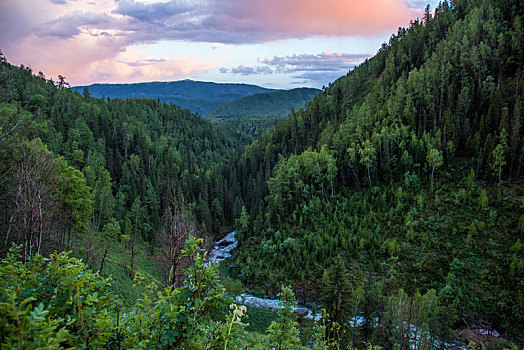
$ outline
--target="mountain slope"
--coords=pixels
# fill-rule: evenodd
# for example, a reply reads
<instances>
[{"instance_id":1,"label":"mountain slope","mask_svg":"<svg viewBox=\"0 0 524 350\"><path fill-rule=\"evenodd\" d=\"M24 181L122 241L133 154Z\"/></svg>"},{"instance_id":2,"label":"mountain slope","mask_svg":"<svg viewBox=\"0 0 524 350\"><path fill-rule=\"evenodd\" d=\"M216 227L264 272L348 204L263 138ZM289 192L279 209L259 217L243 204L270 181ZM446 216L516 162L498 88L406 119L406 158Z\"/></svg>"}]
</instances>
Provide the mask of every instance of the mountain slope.
<instances>
[{"instance_id":1,"label":"mountain slope","mask_svg":"<svg viewBox=\"0 0 524 350\"><path fill-rule=\"evenodd\" d=\"M440 4L433 15L427 10L424 19L398 31L377 55L331 85L304 108L283 119L239 154L237 142L225 131L186 111L152 100L135 99L103 101L76 93L31 74L30 69L13 67L0 58L1 133L0 137L1 231L0 245L15 241L25 245L24 255L43 237L45 245L69 249L71 235L91 267L103 265L103 246L95 259L92 246L108 237L132 262L135 255L158 254L169 284L174 284L180 255L168 243L182 241L175 228L198 231L185 225L192 219L205 223L205 230L216 232L237 220L239 245L229 272L258 294L275 294L282 285L291 285L301 301L319 305L327 311L318 332L319 337L328 336L332 347L347 345L365 349L370 342L386 349L428 349L449 346L446 342L459 334L474 347L510 348L509 340L524 345L524 190L522 168L524 161L522 103L524 96L524 40L522 3L517 0L456 0ZM197 253L197 270L191 270L183 291L171 289L150 308L121 325L128 330L130 348L143 340L185 345L176 336L188 337L205 347L218 334L226 335L224 317L195 328L195 320L206 321L200 287L222 292L213 269L203 269L203 254ZM40 277L15 272L25 265L11 263L2 269L11 277L30 285L1 295L12 340L17 338L15 320L20 300L33 304L32 320L49 303L25 297L40 291L56 302L54 288L34 288ZM81 298L79 286L65 285L78 313L86 300L91 304L84 315L109 315L92 309L97 298ZM293 326L289 310L279 314L288 317L270 327L268 337ZM133 274L133 263L124 262L123 272ZM77 220L93 229L81 232ZM58 178L48 175L51 168L59 169ZM183 330L202 330L197 338ZM120 327L114 322L115 334L117 348ZM503 338L475 333L491 333L495 329ZM135 240L144 242L143 249L135 250ZM87 332L80 338L92 347ZM218 295L211 293L206 300L218 301ZM78 332L84 326L68 322ZM108 341L108 336L94 328L98 335ZM259 346L279 347L266 341Z\"/></svg>"},{"instance_id":2,"label":"mountain slope","mask_svg":"<svg viewBox=\"0 0 524 350\"><path fill-rule=\"evenodd\" d=\"M220 205L210 206L217 195L212 171L214 167L230 158L241 146L226 130L186 110L151 99L113 99L108 101L80 94L32 72L30 68L12 66L0 54L0 189L0 255L4 256L12 243L25 245L24 260L36 251L47 254L55 250L74 250L74 256L82 257L91 268L113 274L127 305L132 304L128 297L138 295L131 285L134 272L156 272L155 278L165 283L178 276L169 273L171 257L166 248L171 240L166 228L172 211L176 211L178 220L184 215L185 235L219 231L222 217Z\"/></svg>"},{"instance_id":3,"label":"mountain slope","mask_svg":"<svg viewBox=\"0 0 524 350\"><path fill-rule=\"evenodd\" d=\"M237 164L226 165L224 182L240 189L245 209L240 216L239 229L238 277L255 290L273 293L283 284L292 284L300 298L321 303L339 324L352 317L362 316L368 321L359 329L346 331L364 340L370 338L389 349L396 343L410 349L403 325L416 324L417 328L427 327L440 337L447 338L455 330L469 330L484 323L522 344L524 331L524 251L521 241L524 228L522 168L524 164L522 105L524 90L523 54L524 40L522 4L513 0L484 1L460 0L442 4L406 29L401 28L379 51L377 55L334 83L310 102L305 110L295 111L248 147ZM432 314L412 314L412 306L431 302L435 307Z\"/></svg>"},{"instance_id":4,"label":"mountain slope","mask_svg":"<svg viewBox=\"0 0 524 350\"><path fill-rule=\"evenodd\" d=\"M307 88L298 88L296 89L258 93L244 97L234 101L225 103L215 107L204 116L208 118L255 117L262 118L266 117L273 118L279 118L288 115L292 108L297 110L301 108L322 90Z\"/></svg>"},{"instance_id":5,"label":"mountain slope","mask_svg":"<svg viewBox=\"0 0 524 350\"><path fill-rule=\"evenodd\" d=\"M163 102L176 104L184 108L190 109L193 113L197 113L202 115L208 112L212 108L223 103L256 93L273 91L271 89L263 88L255 85L241 84L231 84L227 83L223 84L188 80L180 80L182 81L137 83L129 84L94 84L86 86L76 86L71 88L75 91L83 92L84 88L88 88L90 94L95 97L124 98L133 97L158 99Z\"/></svg>"}]
</instances>

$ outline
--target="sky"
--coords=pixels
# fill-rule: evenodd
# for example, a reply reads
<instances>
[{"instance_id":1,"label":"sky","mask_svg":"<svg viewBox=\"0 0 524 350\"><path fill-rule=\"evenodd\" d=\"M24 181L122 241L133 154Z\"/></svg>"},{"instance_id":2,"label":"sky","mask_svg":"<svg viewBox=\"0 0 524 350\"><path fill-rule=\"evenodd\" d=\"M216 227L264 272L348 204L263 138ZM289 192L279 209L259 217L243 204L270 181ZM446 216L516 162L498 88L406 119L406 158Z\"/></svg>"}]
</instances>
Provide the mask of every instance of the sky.
<instances>
[{"instance_id":1,"label":"sky","mask_svg":"<svg viewBox=\"0 0 524 350\"><path fill-rule=\"evenodd\" d=\"M87 85L93 83L129 83L149 81L167 81L187 79L220 82L250 83L270 88L286 89L303 86L319 88L345 74L367 58L373 56L398 28L408 26L410 21L421 17L427 3L433 8L439 3L434 0L173 0L0 0L0 49L11 64L30 66L35 73L43 72L47 78L55 79L62 74L71 85Z\"/></svg>"}]
</instances>

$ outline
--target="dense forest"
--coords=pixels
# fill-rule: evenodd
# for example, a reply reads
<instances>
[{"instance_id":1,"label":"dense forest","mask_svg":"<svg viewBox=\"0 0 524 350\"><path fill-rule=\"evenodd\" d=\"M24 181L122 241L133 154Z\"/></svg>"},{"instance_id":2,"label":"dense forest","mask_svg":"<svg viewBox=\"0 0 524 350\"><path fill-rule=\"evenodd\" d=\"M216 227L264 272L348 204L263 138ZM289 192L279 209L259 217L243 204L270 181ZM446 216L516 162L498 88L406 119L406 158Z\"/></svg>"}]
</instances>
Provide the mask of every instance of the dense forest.
<instances>
[{"instance_id":1,"label":"dense forest","mask_svg":"<svg viewBox=\"0 0 524 350\"><path fill-rule=\"evenodd\" d=\"M257 139L260 134L272 127L275 121L286 116L295 109L300 109L315 96L320 92L320 90L308 88L296 88L296 89L257 93L229 102L218 105L208 112L204 117L225 128L243 145L247 145Z\"/></svg>"},{"instance_id":2,"label":"dense forest","mask_svg":"<svg viewBox=\"0 0 524 350\"><path fill-rule=\"evenodd\" d=\"M81 93L87 87L92 97L107 98L145 98L158 99L162 102L173 104L189 109L194 113L204 115L214 108L222 104L230 102L253 94L274 91L273 89L264 88L256 85L242 84L205 82L186 79L186 80L162 82L133 83L129 84L93 84L85 86L73 86L72 89Z\"/></svg>"},{"instance_id":3,"label":"dense forest","mask_svg":"<svg viewBox=\"0 0 524 350\"><path fill-rule=\"evenodd\" d=\"M206 113L205 117L210 119L217 118L247 117L260 118L279 118L287 116L292 109L300 109L315 96L321 91L317 89L307 88L297 88L295 89L266 92L253 94L236 100L219 105Z\"/></svg>"},{"instance_id":4,"label":"dense forest","mask_svg":"<svg viewBox=\"0 0 524 350\"><path fill-rule=\"evenodd\" d=\"M222 172L244 180L239 182L245 206L239 251L236 262L237 277L258 293L274 294L282 283L291 283L299 299L319 301L330 313L332 321L340 322L361 314L369 321L357 331L359 338L390 347L395 343L404 344L406 336L397 326L417 320L419 328L425 321L438 334L485 324L521 341L524 333L522 232L524 228L522 174L524 155L522 136L523 51L522 4L516 1L455 1L442 3L433 13L428 9L421 21L414 21L408 29L401 28L375 56L332 84L303 109L293 113L247 147L239 162L232 163ZM431 316L414 315L411 311L414 301L431 296L439 311Z\"/></svg>"},{"instance_id":5,"label":"dense forest","mask_svg":"<svg viewBox=\"0 0 524 350\"><path fill-rule=\"evenodd\" d=\"M218 190L224 198L223 183L217 184L211 170L214 166L227 160L240 150L239 143L224 130L183 109L149 99L103 100L90 97L87 89L82 95L67 88L65 81L46 80L42 73L34 76L29 68L12 66L3 59L1 63L2 126L1 161L2 187L1 207L2 247L4 253L12 242L24 245L24 261L34 253L49 253L54 250L79 249L91 266L91 255L100 249L91 248L91 241L97 238L110 242L117 239L128 243L133 257L135 242L145 243L152 254L172 254L167 251L159 252L169 238L167 224L175 213L183 212L185 230L193 229L199 232L218 232L222 221L231 221L232 217L223 218L224 210L216 198ZM135 259L131 260L131 276ZM75 238L82 240L76 245ZM240 213L241 205L235 210Z\"/></svg>"},{"instance_id":6,"label":"dense forest","mask_svg":"<svg viewBox=\"0 0 524 350\"><path fill-rule=\"evenodd\" d=\"M447 342L458 337L466 343L482 341L484 347L501 348L524 344L524 212L522 115L524 46L523 5L517 0L455 0L443 3L391 37L372 58L328 86L301 109L276 122L271 129L260 134L257 123L245 134L231 125L211 123L185 109L152 99L101 99L71 90L63 76L56 82L23 66L15 67L0 55L0 279L0 343L6 348L165 348L198 349L256 348L295 349L303 346L316 349L363 348L410 349L447 348ZM229 293L225 292L217 266L205 266L205 242L235 227L240 244L227 267L231 278L255 294L273 296L279 293L284 305L264 333L246 331L245 307L234 304ZM300 334L292 307L299 301L325 311L310 335ZM497 330L501 337L477 337L475 329ZM126 275L109 277L115 266L120 264ZM126 289L138 289L140 297L132 299ZM259 138L244 148L242 144L255 134Z\"/></svg>"}]
</instances>

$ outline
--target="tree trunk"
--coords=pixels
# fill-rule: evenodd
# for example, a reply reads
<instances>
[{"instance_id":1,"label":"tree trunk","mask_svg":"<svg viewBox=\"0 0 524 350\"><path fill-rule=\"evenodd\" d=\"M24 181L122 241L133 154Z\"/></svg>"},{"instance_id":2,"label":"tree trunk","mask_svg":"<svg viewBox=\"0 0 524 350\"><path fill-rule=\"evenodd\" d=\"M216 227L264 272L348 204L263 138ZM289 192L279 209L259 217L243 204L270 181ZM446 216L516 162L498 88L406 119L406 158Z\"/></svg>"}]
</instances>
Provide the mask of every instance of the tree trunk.
<instances>
[{"instance_id":1,"label":"tree trunk","mask_svg":"<svg viewBox=\"0 0 524 350\"><path fill-rule=\"evenodd\" d=\"M131 253L130 270L130 276L132 280L134 277L134 265L135 249L134 239L133 239L131 247Z\"/></svg>"},{"instance_id":2,"label":"tree trunk","mask_svg":"<svg viewBox=\"0 0 524 350\"><path fill-rule=\"evenodd\" d=\"M177 269L177 263L174 258L172 262L172 270L171 268L172 274L172 279L171 284L173 288L176 288L177 276L176 277Z\"/></svg>"},{"instance_id":3,"label":"tree trunk","mask_svg":"<svg viewBox=\"0 0 524 350\"><path fill-rule=\"evenodd\" d=\"M8 247L7 246L9 242L9 237L12 226L12 224L14 217L14 210L10 217L8 225L8 229L6 233L6 237L4 242L4 246Z\"/></svg>"},{"instance_id":4,"label":"tree trunk","mask_svg":"<svg viewBox=\"0 0 524 350\"><path fill-rule=\"evenodd\" d=\"M320 170L320 168L318 162L316 164L317 173L320 181L322 194L324 200L328 203L329 203L329 201L325 193L324 182L321 175Z\"/></svg>"},{"instance_id":5,"label":"tree trunk","mask_svg":"<svg viewBox=\"0 0 524 350\"><path fill-rule=\"evenodd\" d=\"M71 244L70 246L71 242L71 227L68 227L68 231L67 244L67 249L70 250Z\"/></svg>"},{"instance_id":6,"label":"tree trunk","mask_svg":"<svg viewBox=\"0 0 524 350\"><path fill-rule=\"evenodd\" d=\"M38 198L39 220L39 236L37 244L37 253L40 254L41 244L42 240L43 226L42 205L42 202L41 195L42 194L38 193Z\"/></svg>"},{"instance_id":7,"label":"tree trunk","mask_svg":"<svg viewBox=\"0 0 524 350\"><path fill-rule=\"evenodd\" d=\"M413 310L412 311L413 303L413 294L410 299L409 314L407 324L407 330L406 337L402 340L405 340L407 337L407 343L403 341L403 348L406 349L410 349L411 329L412 316Z\"/></svg>"},{"instance_id":8,"label":"tree trunk","mask_svg":"<svg viewBox=\"0 0 524 350\"><path fill-rule=\"evenodd\" d=\"M104 253L98 273L101 274L103 269L106 256L109 249L111 245L111 243L109 243L106 248L104 252Z\"/></svg>"},{"instance_id":9,"label":"tree trunk","mask_svg":"<svg viewBox=\"0 0 524 350\"><path fill-rule=\"evenodd\" d=\"M95 209L93 209L93 225L96 231L99 231L101 222L102 213L105 197L105 193L102 193L100 200L100 205L98 211L98 217L95 217Z\"/></svg>"},{"instance_id":10,"label":"tree trunk","mask_svg":"<svg viewBox=\"0 0 524 350\"><path fill-rule=\"evenodd\" d=\"M92 252L92 244L93 246L92 237L92 231L90 228L87 242L86 257L86 264L89 268L91 264Z\"/></svg>"}]
</instances>

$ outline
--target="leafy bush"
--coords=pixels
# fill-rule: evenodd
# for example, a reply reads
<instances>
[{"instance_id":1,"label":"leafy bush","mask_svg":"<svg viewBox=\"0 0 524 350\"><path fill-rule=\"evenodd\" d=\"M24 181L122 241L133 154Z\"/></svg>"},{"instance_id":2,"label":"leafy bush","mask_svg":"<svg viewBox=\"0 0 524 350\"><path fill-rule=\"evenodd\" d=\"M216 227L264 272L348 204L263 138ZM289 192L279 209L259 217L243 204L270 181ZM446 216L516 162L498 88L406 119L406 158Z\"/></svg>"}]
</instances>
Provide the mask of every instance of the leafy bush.
<instances>
[{"instance_id":1,"label":"leafy bush","mask_svg":"<svg viewBox=\"0 0 524 350\"><path fill-rule=\"evenodd\" d=\"M86 348L99 348L107 345L114 328L114 324L110 310L113 297L109 278L104 278L88 269L81 260L69 257L68 253L52 254L48 259L36 254L24 265L21 261L21 246L13 246L0 264L0 343L2 347L32 349L41 348L56 349L64 347Z\"/></svg>"}]
</instances>

